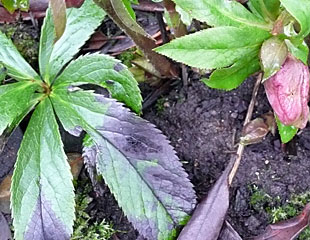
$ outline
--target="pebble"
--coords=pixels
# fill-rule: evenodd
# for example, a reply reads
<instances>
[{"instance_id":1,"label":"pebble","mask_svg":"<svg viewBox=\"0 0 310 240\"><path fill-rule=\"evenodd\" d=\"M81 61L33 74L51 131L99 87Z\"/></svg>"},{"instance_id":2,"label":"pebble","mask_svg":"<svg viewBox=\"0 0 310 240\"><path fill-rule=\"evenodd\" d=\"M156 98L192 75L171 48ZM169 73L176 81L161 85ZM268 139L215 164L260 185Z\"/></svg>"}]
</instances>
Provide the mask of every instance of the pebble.
<instances>
[{"instance_id":1,"label":"pebble","mask_svg":"<svg viewBox=\"0 0 310 240\"><path fill-rule=\"evenodd\" d=\"M238 117L238 113L234 112L233 113L232 112L230 116L234 119L236 119Z\"/></svg>"}]
</instances>

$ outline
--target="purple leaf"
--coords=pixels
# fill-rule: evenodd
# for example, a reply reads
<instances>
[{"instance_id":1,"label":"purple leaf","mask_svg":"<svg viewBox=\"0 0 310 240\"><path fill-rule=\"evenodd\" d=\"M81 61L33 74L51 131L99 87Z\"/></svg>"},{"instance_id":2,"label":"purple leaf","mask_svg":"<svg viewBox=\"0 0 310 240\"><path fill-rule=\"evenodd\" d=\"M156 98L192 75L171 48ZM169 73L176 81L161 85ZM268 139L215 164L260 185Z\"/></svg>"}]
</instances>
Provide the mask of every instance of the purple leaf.
<instances>
[{"instance_id":1,"label":"purple leaf","mask_svg":"<svg viewBox=\"0 0 310 240\"><path fill-rule=\"evenodd\" d=\"M292 240L296 238L307 226L309 224L310 208L310 204L307 204L301 214L298 216L288 220L282 221L278 223L269 225L263 234L254 238L253 240Z\"/></svg>"},{"instance_id":2,"label":"purple leaf","mask_svg":"<svg viewBox=\"0 0 310 240\"><path fill-rule=\"evenodd\" d=\"M230 224L228 221L225 221L223 226L219 237L218 240L242 240L242 239L232 226Z\"/></svg>"},{"instance_id":3,"label":"purple leaf","mask_svg":"<svg viewBox=\"0 0 310 240\"><path fill-rule=\"evenodd\" d=\"M10 229L8 224L5 218L1 212L0 213L0 240L11 240L12 238Z\"/></svg>"},{"instance_id":4,"label":"purple leaf","mask_svg":"<svg viewBox=\"0 0 310 240\"><path fill-rule=\"evenodd\" d=\"M198 205L192 217L188 223L184 228L179 236L178 240L212 240L218 238L226 215L229 205L229 191L228 176L232 167L230 163L212 188L209 192L207 197Z\"/></svg>"},{"instance_id":5,"label":"purple leaf","mask_svg":"<svg viewBox=\"0 0 310 240\"><path fill-rule=\"evenodd\" d=\"M131 112L116 101L89 91L78 90L69 93L66 86L56 88L52 100L58 117L66 131L70 131L80 125L88 134L84 140L83 156L86 165L90 172L93 180L96 172L102 176L124 212L128 219L139 232L143 236L149 240L166 239L173 239L176 234L175 226L186 223L196 203L195 193L187 175L173 149L164 135L153 125ZM73 121L67 121L69 116Z\"/></svg>"}]
</instances>

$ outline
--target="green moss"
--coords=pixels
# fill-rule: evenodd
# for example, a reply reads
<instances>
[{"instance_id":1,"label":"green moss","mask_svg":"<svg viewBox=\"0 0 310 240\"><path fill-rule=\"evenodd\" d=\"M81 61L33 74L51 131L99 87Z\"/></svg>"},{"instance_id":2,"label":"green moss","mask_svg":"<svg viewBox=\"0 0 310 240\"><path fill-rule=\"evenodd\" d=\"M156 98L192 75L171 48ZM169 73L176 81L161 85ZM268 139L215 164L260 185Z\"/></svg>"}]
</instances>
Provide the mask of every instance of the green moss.
<instances>
[{"instance_id":1,"label":"green moss","mask_svg":"<svg viewBox=\"0 0 310 240\"><path fill-rule=\"evenodd\" d=\"M28 62L32 65L36 66L38 59L38 53L39 43L38 34L36 30L33 28L28 27L30 26L23 24L17 23L15 24L5 24L0 27L0 30L5 33L7 37L11 38L15 45L18 50L21 54L26 60Z\"/></svg>"},{"instance_id":2,"label":"green moss","mask_svg":"<svg viewBox=\"0 0 310 240\"><path fill-rule=\"evenodd\" d=\"M162 113L164 110L165 109L164 104L166 101L166 99L164 98L159 98L156 103L155 107L158 114Z\"/></svg>"},{"instance_id":3,"label":"green moss","mask_svg":"<svg viewBox=\"0 0 310 240\"><path fill-rule=\"evenodd\" d=\"M306 204L310 202L310 192L305 192L305 193L297 195L292 195L291 199L289 200L282 206L277 207L273 208L269 214L273 223L279 221L288 219L296 216L301 213L302 210ZM310 238L310 229L306 228L299 236L298 239L301 240L309 240Z\"/></svg>"},{"instance_id":4,"label":"green moss","mask_svg":"<svg viewBox=\"0 0 310 240\"><path fill-rule=\"evenodd\" d=\"M115 232L112 225L108 223L104 220L100 222L91 222L91 218L86 211L88 206L92 199L88 195L92 188L91 185L81 181L82 182L75 182L76 188L78 184L79 185L83 186L83 190L78 188L75 199L76 203L76 218L74 226L74 231L71 240L92 240L97 239L106 240L110 239Z\"/></svg>"},{"instance_id":5,"label":"green moss","mask_svg":"<svg viewBox=\"0 0 310 240\"><path fill-rule=\"evenodd\" d=\"M129 68L133 66L132 65L131 61L135 59L136 55L135 53L136 49L134 48L132 48L128 50L123 52L119 55L117 57L120 61Z\"/></svg>"},{"instance_id":6,"label":"green moss","mask_svg":"<svg viewBox=\"0 0 310 240\"><path fill-rule=\"evenodd\" d=\"M255 186L251 186L250 189L252 193L250 199L250 205L255 209L253 210L259 211L263 210L267 212L270 219L270 223L274 223L292 218L300 214L305 205L310 202L310 192L306 192L301 194L296 195L292 195L290 199L285 202L284 204L280 204L282 199L278 198L272 198L262 190ZM299 236L298 239L301 240L310 240L310 228L306 228Z\"/></svg>"},{"instance_id":7,"label":"green moss","mask_svg":"<svg viewBox=\"0 0 310 240\"><path fill-rule=\"evenodd\" d=\"M259 211L263 209L268 205L271 203L272 199L270 196L261 189L259 189L256 185L253 185L249 186L249 188L251 193L250 202L251 207L255 210L258 211Z\"/></svg>"}]
</instances>

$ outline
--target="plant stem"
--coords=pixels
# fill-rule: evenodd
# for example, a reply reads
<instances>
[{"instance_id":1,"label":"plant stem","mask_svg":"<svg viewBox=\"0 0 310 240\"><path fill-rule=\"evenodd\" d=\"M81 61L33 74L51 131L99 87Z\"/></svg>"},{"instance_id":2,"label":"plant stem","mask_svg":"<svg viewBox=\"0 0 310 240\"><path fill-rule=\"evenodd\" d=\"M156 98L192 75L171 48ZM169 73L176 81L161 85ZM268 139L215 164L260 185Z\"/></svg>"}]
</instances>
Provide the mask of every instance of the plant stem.
<instances>
[{"instance_id":1,"label":"plant stem","mask_svg":"<svg viewBox=\"0 0 310 240\"><path fill-rule=\"evenodd\" d=\"M181 20L181 18L178 12L176 11L175 6L176 6L174 2L170 0L164 0L163 2L164 6L168 12L171 20L172 25L174 32L175 37L181 37L186 35L187 34L187 30L185 25L184 24Z\"/></svg>"},{"instance_id":2,"label":"plant stem","mask_svg":"<svg viewBox=\"0 0 310 240\"><path fill-rule=\"evenodd\" d=\"M260 84L262 80L262 73L259 73L257 77L256 82L253 89L252 96L248 109L245 120L243 126L243 128L249 123L252 117L253 112L257 95ZM234 178L239 167L241 160L243 152L244 152L245 146L239 142L237 152L237 156L235 160L234 159L234 164L228 178L228 182L230 186L231 185Z\"/></svg>"},{"instance_id":3,"label":"plant stem","mask_svg":"<svg viewBox=\"0 0 310 240\"><path fill-rule=\"evenodd\" d=\"M154 40L148 36L148 34L141 29L139 32L134 30L134 27L137 26L137 23L133 21L133 19L128 18L124 12L120 12L124 9L114 9L113 4L117 4L115 3L122 0L95 0L96 4L105 10L105 11L114 22L134 41L138 48L142 50L146 57L150 62L160 73L163 78L169 78L178 76L178 71L175 65L165 57L157 53L152 50L157 46Z\"/></svg>"}]
</instances>

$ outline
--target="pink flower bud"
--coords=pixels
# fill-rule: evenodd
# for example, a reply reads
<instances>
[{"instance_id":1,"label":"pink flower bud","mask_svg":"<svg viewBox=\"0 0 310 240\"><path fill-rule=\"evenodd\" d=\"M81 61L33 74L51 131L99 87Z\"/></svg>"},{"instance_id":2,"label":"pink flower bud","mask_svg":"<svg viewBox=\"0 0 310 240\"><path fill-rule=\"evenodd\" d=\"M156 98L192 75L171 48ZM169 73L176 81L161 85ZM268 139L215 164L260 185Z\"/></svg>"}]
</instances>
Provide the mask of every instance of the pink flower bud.
<instances>
[{"instance_id":1,"label":"pink flower bud","mask_svg":"<svg viewBox=\"0 0 310 240\"><path fill-rule=\"evenodd\" d=\"M289 55L279 71L274 75L264 82L265 90L269 101L274 111L278 117L281 122L286 125L290 125L299 128L304 128L307 123L309 115L309 109L308 105L309 97L309 68L300 61L293 56Z\"/></svg>"}]
</instances>

